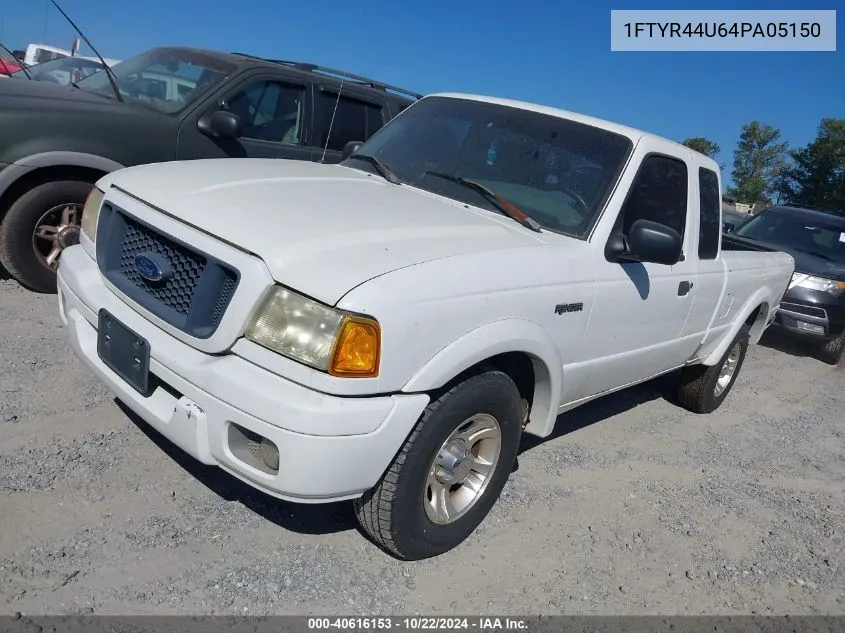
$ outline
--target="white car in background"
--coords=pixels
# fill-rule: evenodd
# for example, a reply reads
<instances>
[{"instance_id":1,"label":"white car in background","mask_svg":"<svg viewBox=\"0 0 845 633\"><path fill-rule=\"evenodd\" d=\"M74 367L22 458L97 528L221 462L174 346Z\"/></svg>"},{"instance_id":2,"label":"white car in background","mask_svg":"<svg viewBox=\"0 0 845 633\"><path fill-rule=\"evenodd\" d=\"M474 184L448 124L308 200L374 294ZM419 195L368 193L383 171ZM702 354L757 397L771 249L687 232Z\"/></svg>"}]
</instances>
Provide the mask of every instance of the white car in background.
<instances>
[{"instance_id":1,"label":"white car in background","mask_svg":"<svg viewBox=\"0 0 845 633\"><path fill-rule=\"evenodd\" d=\"M25 50L23 61L28 67L67 57L78 57L83 59L98 60L96 57L88 57L75 55L72 51L49 45L34 43L30 43ZM119 60L105 58L106 63L110 65L116 64Z\"/></svg>"}]
</instances>

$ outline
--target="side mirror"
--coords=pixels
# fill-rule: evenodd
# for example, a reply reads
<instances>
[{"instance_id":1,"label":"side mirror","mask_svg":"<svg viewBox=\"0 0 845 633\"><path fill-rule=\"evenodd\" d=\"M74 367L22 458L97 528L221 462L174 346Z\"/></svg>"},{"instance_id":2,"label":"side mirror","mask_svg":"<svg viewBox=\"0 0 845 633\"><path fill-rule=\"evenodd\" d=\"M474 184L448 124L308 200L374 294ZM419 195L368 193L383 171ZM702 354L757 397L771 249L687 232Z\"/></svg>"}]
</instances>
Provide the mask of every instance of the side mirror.
<instances>
[{"instance_id":1,"label":"side mirror","mask_svg":"<svg viewBox=\"0 0 845 633\"><path fill-rule=\"evenodd\" d=\"M722 226L723 228L723 232L726 233L730 233L734 231L736 227L734 223L724 222Z\"/></svg>"},{"instance_id":2,"label":"side mirror","mask_svg":"<svg viewBox=\"0 0 845 633\"><path fill-rule=\"evenodd\" d=\"M674 265L682 259L683 240L677 231L665 225L655 222L641 219L634 222L627 236L617 235L610 239L606 248L606 256L608 260L613 262L634 261L667 265Z\"/></svg>"},{"instance_id":3,"label":"side mirror","mask_svg":"<svg viewBox=\"0 0 845 633\"><path fill-rule=\"evenodd\" d=\"M198 129L203 133L207 135L230 139L234 139L240 137L242 133L242 123L240 117L233 113L225 110L217 110L210 115L206 115L200 118L198 122Z\"/></svg>"},{"instance_id":4,"label":"side mirror","mask_svg":"<svg viewBox=\"0 0 845 633\"><path fill-rule=\"evenodd\" d=\"M344 160L353 154L357 152L359 148L364 144L359 141L348 141L344 146L342 152L342 156Z\"/></svg>"}]
</instances>

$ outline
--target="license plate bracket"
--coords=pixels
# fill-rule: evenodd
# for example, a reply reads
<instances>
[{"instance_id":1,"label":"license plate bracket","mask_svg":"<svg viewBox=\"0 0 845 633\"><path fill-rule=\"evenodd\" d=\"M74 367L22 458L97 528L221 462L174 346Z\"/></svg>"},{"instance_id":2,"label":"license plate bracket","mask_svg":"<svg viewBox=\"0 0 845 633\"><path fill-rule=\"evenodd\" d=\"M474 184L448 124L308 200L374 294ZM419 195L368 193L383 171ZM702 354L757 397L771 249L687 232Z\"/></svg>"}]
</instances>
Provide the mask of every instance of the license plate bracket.
<instances>
[{"instance_id":1,"label":"license plate bracket","mask_svg":"<svg viewBox=\"0 0 845 633\"><path fill-rule=\"evenodd\" d=\"M149 368L150 356L150 346L147 340L136 333L116 318L105 309L101 309L98 314L98 331L97 352L103 363L143 396L150 396L151 384Z\"/></svg>"}]
</instances>

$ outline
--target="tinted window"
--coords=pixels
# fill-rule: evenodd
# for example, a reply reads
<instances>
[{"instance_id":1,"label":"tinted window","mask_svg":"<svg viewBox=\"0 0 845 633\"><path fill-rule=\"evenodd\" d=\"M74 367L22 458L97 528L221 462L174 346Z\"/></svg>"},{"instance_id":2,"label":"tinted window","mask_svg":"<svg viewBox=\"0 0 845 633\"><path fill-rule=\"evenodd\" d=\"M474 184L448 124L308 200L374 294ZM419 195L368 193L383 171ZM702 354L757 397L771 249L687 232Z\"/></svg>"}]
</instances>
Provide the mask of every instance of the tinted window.
<instances>
[{"instance_id":1,"label":"tinted window","mask_svg":"<svg viewBox=\"0 0 845 633\"><path fill-rule=\"evenodd\" d=\"M714 259L717 254L721 229L719 218L721 203L717 174L710 169L700 168L699 173L700 207L700 227L698 253L700 259Z\"/></svg>"},{"instance_id":2,"label":"tinted window","mask_svg":"<svg viewBox=\"0 0 845 633\"><path fill-rule=\"evenodd\" d=\"M467 99L440 97L425 97L394 119L360 149L361 153L376 156L407 184L483 208L491 208L490 203L475 192L430 172L474 180L518 207L544 228L580 238L584 237L596 220L630 153L632 145L627 137L600 128L559 117L518 108ZM371 171L373 166L352 156L346 163L351 167Z\"/></svg>"},{"instance_id":3,"label":"tinted window","mask_svg":"<svg viewBox=\"0 0 845 633\"><path fill-rule=\"evenodd\" d=\"M660 223L675 229L683 238L685 231L687 208L688 175L686 164L678 159L657 155L651 155L644 160L638 171L621 211L622 229L626 235L635 220L644 219Z\"/></svg>"},{"instance_id":4,"label":"tinted window","mask_svg":"<svg viewBox=\"0 0 845 633\"><path fill-rule=\"evenodd\" d=\"M742 237L764 242L788 250L794 250L808 253L820 258L845 265L845 223L805 217L774 211L767 211L756 215L735 233Z\"/></svg>"},{"instance_id":5,"label":"tinted window","mask_svg":"<svg viewBox=\"0 0 845 633\"><path fill-rule=\"evenodd\" d=\"M320 110L322 135L321 146L333 150L342 150L345 144L350 141L365 141L383 126L382 107L347 97L328 92L321 94ZM331 138L327 137L331 128Z\"/></svg>"},{"instance_id":6,"label":"tinted window","mask_svg":"<svg viewBox=\"0 0 845 633\"><path fill-rule=\"evenodd\" d=\"M68 57L61 53L56 52L45 49L37 49L35 56L35 64L43 63L57 59Z\"/></svg>"},{"instance_id":7,"label":"tinted window","mask_svg":"<svg viewBox=\"0 0 845 633\"><path fill-rule=\"evenodd\" d=\"M260 81L245 86L226 100L226 108L241 119L243 126L242 138L246 138L291 144L299 144L303 125L305 88L280 82Z\"/></svg>"}]
</instances>

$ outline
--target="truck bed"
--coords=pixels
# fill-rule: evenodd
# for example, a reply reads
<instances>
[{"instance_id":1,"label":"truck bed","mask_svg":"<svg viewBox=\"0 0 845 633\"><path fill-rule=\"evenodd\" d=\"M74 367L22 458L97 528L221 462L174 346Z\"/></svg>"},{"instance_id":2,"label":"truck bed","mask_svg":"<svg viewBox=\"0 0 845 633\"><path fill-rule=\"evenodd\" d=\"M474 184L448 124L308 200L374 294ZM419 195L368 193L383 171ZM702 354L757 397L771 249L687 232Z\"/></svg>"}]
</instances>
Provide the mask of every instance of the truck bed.
<instances>
[{"instance_id":1,"label":"truck bed","mask_svg":"<svg viewBox=\"0 0 845 633\"><path fill-rule=\"evenodd\" d=\"M759 244L723 236L721 259L725 273L723 285L717 304L715 315L710 328L696 357L702 359L715 352L734 326L736 315L747 313L749 309L758 304L762 296L761 289L770 288L769 301L775 300L779 303L780 299L786 291L794 265L793 259L790 255ZM763 321L751 330L751 342L756 344L765 327ZM770 305L768 311L774 309L777 305Z\"/></svg>"}]
</instances>

